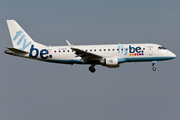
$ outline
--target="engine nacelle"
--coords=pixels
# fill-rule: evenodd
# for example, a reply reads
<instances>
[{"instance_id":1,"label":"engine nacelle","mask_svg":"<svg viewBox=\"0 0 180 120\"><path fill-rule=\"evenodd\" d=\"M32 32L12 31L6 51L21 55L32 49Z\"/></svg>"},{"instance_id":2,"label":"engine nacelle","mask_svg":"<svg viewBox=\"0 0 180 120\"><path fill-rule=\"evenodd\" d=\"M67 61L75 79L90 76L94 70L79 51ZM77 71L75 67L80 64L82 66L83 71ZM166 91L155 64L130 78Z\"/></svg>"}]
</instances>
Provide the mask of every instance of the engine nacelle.
<instances>
[{"instance_id":1,"label":"engine nacelle","mask_svg":"<svg viewBox=\"0 0 180 120\"><path fill-rule=\"evenodd\" d=\"M112 57L108 58L104 58L100 60L100 62L103 66L107 66L109 68L115 68L119 67L118 60L119 59L115 57Z\"/></svg>"}]
</instances>

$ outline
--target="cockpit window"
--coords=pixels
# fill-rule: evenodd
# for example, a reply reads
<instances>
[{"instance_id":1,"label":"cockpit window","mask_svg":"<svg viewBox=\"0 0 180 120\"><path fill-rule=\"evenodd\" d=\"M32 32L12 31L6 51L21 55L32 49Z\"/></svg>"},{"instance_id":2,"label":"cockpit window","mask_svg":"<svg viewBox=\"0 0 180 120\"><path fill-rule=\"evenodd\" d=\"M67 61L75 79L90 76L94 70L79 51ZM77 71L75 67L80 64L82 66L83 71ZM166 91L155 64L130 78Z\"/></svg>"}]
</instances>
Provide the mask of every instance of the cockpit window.
<instances>
[{"instance_id":1,"label":"cockpit window","mask_svg":"<svg viewBox=\"0 0 180 120\"><path fill-rule=\"evenodd\" d=\"M158 47L159 50L166 49L165 47L160 47L162 46Z\"/></svg>"},{"instance_id":2,"label":"cockpit window","mask_svg":"<svg viewBox=\"0 0 180 120\"><path fill-rule=\"evenodd\" d=\"M158 47L159 50L163 49L161 48L163 47Z\"/></svg>"},{"instance_id":3,"label":"cockpit window","mask_svg":"<svg viewBox=\"0 0 180 120\"><path fill-rule=\"evenodd\" d=\"M167 49L164 47L162 47L162 49Z\"/></svg>"}]
</instances>

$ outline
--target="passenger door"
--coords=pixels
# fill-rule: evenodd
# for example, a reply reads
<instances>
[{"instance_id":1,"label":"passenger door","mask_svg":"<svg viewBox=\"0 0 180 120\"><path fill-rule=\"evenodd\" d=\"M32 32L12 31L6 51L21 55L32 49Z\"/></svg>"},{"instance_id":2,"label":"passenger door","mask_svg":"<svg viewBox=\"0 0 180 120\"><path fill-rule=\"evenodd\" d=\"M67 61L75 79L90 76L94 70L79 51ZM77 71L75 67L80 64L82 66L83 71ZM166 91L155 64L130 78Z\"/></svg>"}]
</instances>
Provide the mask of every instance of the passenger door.
<instances>
[{"instance_id":1,"label":"passenger door","mask_svg":"<svg viewBox=\"0 0 180 120\"><path fill-rule=\"evenodd\" d=\"M153 48L154 47L150 46L148 48L149 55L152 55L153 53Z\"/></svg>"}]
</instances>

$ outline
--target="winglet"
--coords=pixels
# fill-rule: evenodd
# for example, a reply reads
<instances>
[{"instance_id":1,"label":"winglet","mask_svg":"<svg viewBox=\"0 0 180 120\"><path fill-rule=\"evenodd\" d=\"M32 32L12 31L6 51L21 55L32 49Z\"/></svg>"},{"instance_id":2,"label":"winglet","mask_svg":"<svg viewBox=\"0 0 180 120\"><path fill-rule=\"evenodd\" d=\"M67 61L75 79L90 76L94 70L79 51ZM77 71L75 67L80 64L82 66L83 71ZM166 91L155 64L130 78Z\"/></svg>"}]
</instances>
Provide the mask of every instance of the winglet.
<instances>
[{"instance_id":1,"label":"winglet","mask_svg":"<svg viewBox=\"0 0 180 120\"><path fill-rule=\"evenodd\" d=\"M66 41L70 48L72 48L72 47L71 43L67 40Z\"/></svg>"}]
</instances>

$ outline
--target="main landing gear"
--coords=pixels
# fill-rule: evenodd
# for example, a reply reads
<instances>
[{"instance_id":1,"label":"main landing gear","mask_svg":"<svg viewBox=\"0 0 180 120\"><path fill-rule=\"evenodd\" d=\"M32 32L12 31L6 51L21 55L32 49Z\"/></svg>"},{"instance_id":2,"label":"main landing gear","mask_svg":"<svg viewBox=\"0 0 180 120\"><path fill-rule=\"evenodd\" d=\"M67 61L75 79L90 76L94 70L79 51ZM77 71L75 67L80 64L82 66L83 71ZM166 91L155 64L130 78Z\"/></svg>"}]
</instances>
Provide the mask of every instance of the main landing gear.
<instances>
[{"instance_id":1,"label":"main landing gear","mask_svg":"<svg viewBox=\"0 0 180 120\"><path fill-rule=\"evenodd\" d=\"M89 71L93 73L97 70L93 67L96 65L92 64L89 68Z\"/></svg>"},{"instance_id":2,"label":"main landing gear","mask_svg":"<svg viewBox=\"0 0 180 120\"><path fill-rule=\"evenodd\" d=\"M156 67L154 67L155 65L155 63L152 63L152 67L153 65L152 70L155 71L156 71Z\"/></svg>"}]
</instances>

